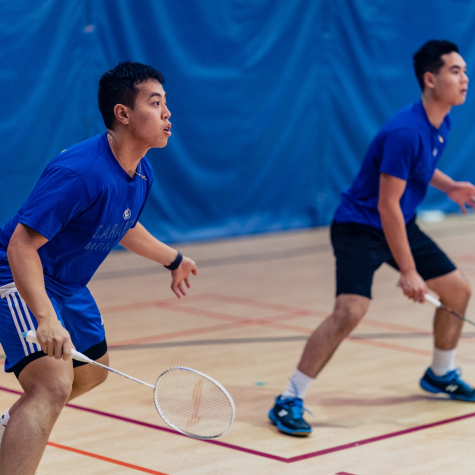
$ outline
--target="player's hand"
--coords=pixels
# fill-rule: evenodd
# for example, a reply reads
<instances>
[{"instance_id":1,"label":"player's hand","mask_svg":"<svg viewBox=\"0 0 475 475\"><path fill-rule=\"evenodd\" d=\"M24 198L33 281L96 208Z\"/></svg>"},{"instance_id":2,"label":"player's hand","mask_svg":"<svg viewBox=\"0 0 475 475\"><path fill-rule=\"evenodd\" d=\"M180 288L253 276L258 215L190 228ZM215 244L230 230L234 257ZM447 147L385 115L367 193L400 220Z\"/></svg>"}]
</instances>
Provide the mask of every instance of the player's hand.
<instances>
[{"instance_id":1,"label":"player's hand","mask_svg":"<svg viewBox=\"0 0 475 475\"><path fill-rule=\"evenodd\" d=\"M48 321L40 322L38 328L36 331L36 336L39 343L43 350L48 356L60 359L68 360L71 356L71 350L73 346L69 333L55 317Z\"/></svg>"},{"instance_id":2,"label":"player's hand","mask_svg":"<svg viewBox=\"0 0 475 475\"><path fill-rule=\"evenodd\" d=\"M425 303L425 295L427 292L427 286L425 282L415 269L407 272L401 272L400 280L398 285L401 287L405 295L416 302Z\"/></svg>"},{"instance_id":3,"label":"player's hand","mask_svg":"<svg viewBox=\"0 0 475 475\"><path fill-rule=\"evenodd\" d=\"M463 214L467 214L466 205L475 208L475 187L472 183L468 182L455 182L450 191L446 194L451 200L458 204Z\"/></svg>"},{"instance_id":4,"label":"player's hand","mask_svg":"<svg viewBox=\"0 0 475 475\"><path fill-rule=\"evenodd\" d=\"M187 288L190 288L189 278L190 274L197 275L197 267L194 261L184 256L182 261L177 269L171 271L172 277L172 281L171 288L175 295L180 299L182 295L186 297L186 292L184 288L183 283L185 284Z\"/></svg>"}]
</instances>

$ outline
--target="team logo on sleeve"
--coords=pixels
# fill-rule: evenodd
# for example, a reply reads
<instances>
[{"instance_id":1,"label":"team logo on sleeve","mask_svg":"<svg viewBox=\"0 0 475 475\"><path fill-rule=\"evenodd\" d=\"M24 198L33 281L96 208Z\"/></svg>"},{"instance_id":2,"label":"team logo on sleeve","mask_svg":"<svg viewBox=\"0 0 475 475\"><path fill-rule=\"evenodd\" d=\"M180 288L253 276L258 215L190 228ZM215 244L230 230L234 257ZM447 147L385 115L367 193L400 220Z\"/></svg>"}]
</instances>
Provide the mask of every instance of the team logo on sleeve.
<instances>
[{"instance_id":1,"label":"team logo on sleeve","mask_svg":"<svg viewBox=\"0 0 475 475\"><path fill-rule=\"evenodd\" d=\"M123 218L126 220L130 219L131 215L131 211L130 209L126 209L123 214Z\"/></svg>"}]
</instances>

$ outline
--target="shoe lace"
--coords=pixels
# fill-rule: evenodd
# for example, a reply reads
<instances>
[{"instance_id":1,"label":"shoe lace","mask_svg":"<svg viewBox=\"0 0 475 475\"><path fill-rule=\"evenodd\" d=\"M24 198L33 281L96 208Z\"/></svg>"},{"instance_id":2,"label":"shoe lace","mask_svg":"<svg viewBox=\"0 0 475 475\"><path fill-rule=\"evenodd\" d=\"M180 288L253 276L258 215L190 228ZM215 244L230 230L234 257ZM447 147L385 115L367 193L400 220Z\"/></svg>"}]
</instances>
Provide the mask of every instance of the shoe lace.
<instances>
[{"instance_id":1,"label":"shoe lace","mask_svg":"<svg viewBox=\"0 0 475 475\"><path fill-rule=\"evenodd\" d=\"M290 409L294 418L301 418L303 414L303 412L307 412L309 414L313 417L314 417L314 415L311 411L304 407L303 402L300 398L293 398L289 401L290 403Z\"/></svg>"}]
</instances>

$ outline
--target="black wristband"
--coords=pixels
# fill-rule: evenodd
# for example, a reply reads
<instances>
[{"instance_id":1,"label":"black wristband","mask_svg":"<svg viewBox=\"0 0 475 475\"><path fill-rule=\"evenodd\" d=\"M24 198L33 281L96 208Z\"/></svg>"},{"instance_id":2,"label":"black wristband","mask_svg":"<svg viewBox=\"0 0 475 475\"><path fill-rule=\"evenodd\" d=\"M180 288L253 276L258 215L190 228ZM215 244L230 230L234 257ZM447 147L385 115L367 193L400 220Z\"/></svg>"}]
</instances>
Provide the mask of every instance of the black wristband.
<instances>
[{"instance_id":1,"label":"black wristband","mask_svg":"<svg viewBox=\"0 0 475 475\"><path fill-rule=\"evenodd\" d=\"M182 253L178 251L178 254L174 261L169 265L164 267L172 271L177 269L181 263L183 259L183 257Z\"/></svg>"}]
</instances>

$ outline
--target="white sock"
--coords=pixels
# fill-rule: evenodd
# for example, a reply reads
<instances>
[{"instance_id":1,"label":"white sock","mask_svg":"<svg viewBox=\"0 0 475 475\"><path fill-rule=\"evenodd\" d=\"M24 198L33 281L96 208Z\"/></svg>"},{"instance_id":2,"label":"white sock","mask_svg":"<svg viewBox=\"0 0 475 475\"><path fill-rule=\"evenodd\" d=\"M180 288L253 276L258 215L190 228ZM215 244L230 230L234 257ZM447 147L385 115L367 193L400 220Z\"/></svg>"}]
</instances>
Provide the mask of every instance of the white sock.
<instances>
[{"instance_id":1,"label":"white sock","mask_svg":"<svg viewBox=\"0 0 475 475\"><path fill-rule=\"evenodd\" d=\"M448 350L441 350L435 347L434 346L433 359L431 366L432 371L438 376L443 376L449 371L455 370L455 359L456 349Z\"/></svg>"},{"instance_id":2,"label":"white sock","mask_svg":"<svg viewBox=\"0 0 475 475\"><path fill-rule=\"evenodd\" d=\"M311 378L297 369L296 369L290 381L289 385L282 395L285 398L290 398L297 397L303 400L308 389L315 378Z\"/></svg>"},{"instance_id":3,"label":"white sock","mask_svg":"<svg viewBox=\"0 0 475 475\"><path fill-rule=\"evenodd\" d=\"M10 418L9 409L8 409L3 415L0 419L0 423L1 425L6 426Z\"/></svg>"}]
</instances>

